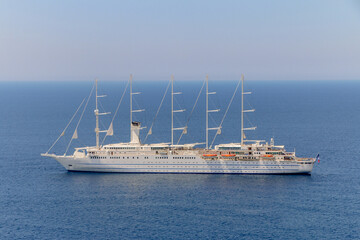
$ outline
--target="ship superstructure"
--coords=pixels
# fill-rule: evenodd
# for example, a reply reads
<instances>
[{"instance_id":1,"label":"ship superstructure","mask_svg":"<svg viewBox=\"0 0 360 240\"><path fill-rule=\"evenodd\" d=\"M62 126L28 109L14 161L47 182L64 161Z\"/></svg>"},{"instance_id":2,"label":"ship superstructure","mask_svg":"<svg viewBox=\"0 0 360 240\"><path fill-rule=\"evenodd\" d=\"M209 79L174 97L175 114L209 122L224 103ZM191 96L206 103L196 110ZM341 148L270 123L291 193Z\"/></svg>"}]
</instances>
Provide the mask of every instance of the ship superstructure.
<instances>
[{"instance_id":1,"label":"ship superstructure","mask_svg":"<svg viewBox=\"0 0 360 240\"><path fill-rule=\"evenodd\" d=\"M101 145L99 136L101 132L107 133L105 137L113 135L113 120L107 130L100 131L99 126L99 116L109 113L99 113L97 102L102 95L98 95L96 80L95 89L96 107L95 111L96 121L96 146L76 148L72 155L57 155L48 153L55 144L42 156L55 158L63 167L69 171L136 173L202 173L213 174L217 173L236 174L310 174L315 162L315 158L298 158L294 152L287 152L284 147L275 145L273 139L268 143L261 140L246 140L244 132L248 130L255 130L256 127L244 128L244 114L255 110L244 110L244 96L250 92L244 92L244 76L240 80L241 86L241 130L240 143L229 143L212 146L214 141L209 144L208 135L208 130L216 130L216 135L221 134L222 123L217 127L209 128L208 123L208 114L217 110L208 110L208 96L215 93L208 91L208 76L205 81L206 87L206 139L204 148L196 148L204 143L174 144L174 130L181 130L183 135L187 133L187 126L175 128L173 120L174 113L183 112L182 108L174 111L174 95L179 94L173 91L173 85L174 81L172 76L171 83L171 143L144 144L140 142L141 123L132 120L132 113L144 110L132 110L132 96L139 93L132 92L132 76L130 76L129 86L130 90L130 142ZM76 126L73 138L77 138ZM236 88L230 103L230 105L237 90ZM152 127L150 127L148 134L152 133ZM64 134L66 128L58 139Z\"/></svg>"}]
</instances>

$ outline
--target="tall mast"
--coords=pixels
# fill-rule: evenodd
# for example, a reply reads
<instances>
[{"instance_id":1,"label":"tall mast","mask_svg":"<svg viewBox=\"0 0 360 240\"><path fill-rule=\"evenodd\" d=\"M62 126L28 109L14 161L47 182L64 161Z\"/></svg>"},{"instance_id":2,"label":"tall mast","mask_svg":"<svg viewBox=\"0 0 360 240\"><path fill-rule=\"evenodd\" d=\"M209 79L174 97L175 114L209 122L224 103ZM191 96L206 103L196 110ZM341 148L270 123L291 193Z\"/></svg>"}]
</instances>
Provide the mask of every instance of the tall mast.
<instances>
[{"instance_id":1,"label":"tall mast","mask_svg":"<svg viewBox=\"0 0 360 240\"><path fill-rule=\"evenodd\" d=\"M96 136L96 148L99 148L99 118L98 101L98 84L97 86L98 81L96 78L95 82L96 88L96 108L94 112L95 112L96 120L96 126L95 130Z\"/></svg>"},{"instance_id":2,"label":"tall mast","mask_svg":"<svg viewBox=\"0 0 360 240\"><path fill-rule=\"evenodd\" d=\"M130 74L129 84L130 94L130 130L131 132L132 120L132 112L133 114L132 105L132 94L133 96L132 91L132 74Z\"/></svg>"},{"instance_id":3,"label":"tall mast","mask_svg":"<svg viewBox=\"0 0 360 240\"><path fill-rule=\"evenodd\" d=\"M96 79L95 82L96 90L95 97L96 103L94 112L96 117L96 126L95 130L96 136L96 148L99 149L100 149L99 138L99 133L106 133L109 131L107 130L100 131L99 126L99 116L102 115L106 115L111 113L109 112L107 112L99 113L98 104L98 98L106 97L106 95L98 95L98 79Z\"/></svg>"},{"instance_id":4,"label":"tall mast","mask_svg":"<svg viewBox=\"0 0 360 240\"><path fill-rule=\"evenodd\" d=\"M174 110L174 95L181 94L183 93L179 92L174 92L173 90L174 86L174 77L175 76L171 75L171 147L173 147L174 139L174 130L183 130L183 131L186 135L186 130L187 126L183 127L174 128L174 113L183 112L186 110L184 109L180 109Z\"/></svg>"},{"instance_id":5,"label":"tall mast","mask_svg":"<svg viewBox=\"0 0 360 240\"><path fill-rule=\"evenodd\" d=\"M242 84L241 90L242 88L241 93L241 145L243 145L244 135L244 129L243 131L244 125L244 76L242 73L241 78L241 86Z\"/></svg>"},{"instance_id":6,"label":"tall mast","mask_svg":"<svg viewBox=\"0 0 360 240\"><path fill-rule=\"evenodd\" d=\"M173 89L174 77L175 76L171 75L171 148L173 145L173 133L174 129L173 124L173 112L174 114L173 107L173 102L174 94Z\"/></svg>"},{"instance_id":7,"label":"tall mast","mask_svg":"<svg viewBox=\"0 0 360 240\"><path fill-rule=\"evenodd\" d=\"M133 126L133 113L136 113L145 111L145 109L133 109L133 95L136 95L142 93L140 92L133 92L132 86L133 76L134 75L130 74L129 84L130 100L130 142L132 142L133 143L135 135L136 135L136 143L140 143L139 138L139 132L135 132L137 131L142 129L143 128L139 128L139 129L135 131L136 127Z\"/></svg>"},{"instance_id":8,"label":"tall mast","mask_svg":"<svg viewBox=\"0 0 360 240\"><path fill-rule=\"evenodd\" d=\"M206 149L208 149L208 75L206 75Z\"/></svg>"},{"instance_id":9,"label":"tall mast","mask_svg":"<svg viewBox=\"0 0 360 240\"><path fill-rule=\"evenodd\" d=\"M241 78L242 87L241 102L241 145L243 145L245 137L244 131L247 130L254 130L257 128L255 127L244 128L244 113L249 112L254 112L255 110L256 109L244 110L244 95L247 94L251 94L251 92L244 92L244 76L242 73Z\"/></svg>"},{"instance_id":10,"label":"tall mast","mask_svg":"<svg viewBox=\"0 0 360 240\"><path fill-rule=\"evenodd\" d=\"M206 75L206 149L208 149L208 131L211 130L216 130L220 131L220 127L209 128L208 125L208 113L213 112L219 112L220 110L221 109L209 110L208 107L208 96L214 94L216 94L216 92L208 92L208 75Z\"/></svg>"}]
</instances>

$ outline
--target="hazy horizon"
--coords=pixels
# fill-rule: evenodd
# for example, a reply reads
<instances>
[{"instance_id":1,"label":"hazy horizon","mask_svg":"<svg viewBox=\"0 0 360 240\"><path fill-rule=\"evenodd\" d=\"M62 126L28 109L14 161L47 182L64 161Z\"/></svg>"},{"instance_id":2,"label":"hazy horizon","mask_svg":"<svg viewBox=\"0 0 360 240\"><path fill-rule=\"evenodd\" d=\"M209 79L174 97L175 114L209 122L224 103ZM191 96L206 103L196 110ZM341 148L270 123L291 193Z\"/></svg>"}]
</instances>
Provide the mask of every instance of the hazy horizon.
<instances>
[{"instance_id":1,"label":"hazy horizon","mask_svg":"<svg viewBox=\"0 0 360 240\"><path fill-rule=\"evenodd\" d=\"M360 80L360 2L354 0L338 1L334 0L304 1L267 0L245 1L163 1L120 1L110 0L105 2L96 0L84 1L19 1L2 0L0 4L0 81L91 81L96 78L106 81L127 81L130 73L134 73L134 80L145 81L167 81L173 73L176 80L203 80L207 73L212 80L236 80L244 73L247 80Z\"/></svg>"}]
</instances>

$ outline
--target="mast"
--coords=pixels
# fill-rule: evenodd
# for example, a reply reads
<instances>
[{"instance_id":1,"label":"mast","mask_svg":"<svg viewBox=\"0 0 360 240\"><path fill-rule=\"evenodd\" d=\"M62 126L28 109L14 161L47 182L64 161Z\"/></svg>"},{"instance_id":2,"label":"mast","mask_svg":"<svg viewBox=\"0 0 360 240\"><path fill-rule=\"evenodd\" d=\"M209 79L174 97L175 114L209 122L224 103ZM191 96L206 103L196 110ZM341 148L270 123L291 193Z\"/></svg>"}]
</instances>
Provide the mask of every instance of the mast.
<instances>
[{"instance_id":1,"label":"mast","mask_svg":"<svg viewBox=\"0 0 360 240\"><path fill-rule=\"evenodd\" d=\"M206 75L206 149L208 149L208 93L209 95L208 90L208 75Z\"/></svg>"},{"instance_id":2,"label":"mast","mask_svg":"<svg viewBox=\"0 0 360 240\"><path fill-rule=\"evenodd\" d=\"M131 132L132 120L132 112L133 114L132 105L132 94L133 96L132 91L132 74L130 74L129 84L130 96L130 130Z\"/></svg>"},{"instance_id":3,"label":"mast","mask_svg":"<svg viewBox=\"0 0 360 240\"><path fill-rule=\"evenodd\" d=\"M244 131L247 130L256 130L256 127L254 127L244 128L244 113L249 112L254 112L255 110L256 109L244 110L244 95L247 94L251 94L251 92L244 92L244 76L242 73L241 78L242 89L241 100L241 145L245 144L244 143L245 136Z\"/></svg>"},{"instance_id":4,"label":"mast","mask_svg":"<svg viewBox=\"0 0 360 240\"><path fill-rule=\"evenodd\" d=\"M221 109L209 110L208 107L208 95L216 94L216 92L208 92L208 75L206 75L206 149L208 149L208 131L211 130L216 130L220 131L220 127L210 128L208 126L208 113L213 112L219 112L220 110Z\"/></svg>"},{"instance_id":5,"label":"mast","mask_svg":"<svg viewBox=\"0 0 360 240\"><path fill-rule=\"evenodd\" d=\"M96 121L96 126L95 130L96 136L96 147L98 150L99 146L99 118L98 101L98 87L97 82L98 84L98 79L95 80L96 90L96 107L94 113L95 111Z\"/></svg>"},{"instance_id":6,"label":"mast","mask_svg":"<svg viewBox=\"0 0 360 240\"><path fill-rule=\"evenodd\" d=\"M175 76L171 75L171 148L173 145L173 136L174 138L173 133L174 130L173 125L173 112L174 114L173 107L173 102L174 94L173 89L174 77Z\"/></svg>"},{"instance_id":7,"label":"mast","mask_svg":"<svg viewBox=\"0 0 360 240\"><path fill-rule=\"evenodd\" d=\"M94 111L96 118L96 126L95 130L96 136L96 148L99 149L100 149L99 138L99 133L106 133L109 131L107 130L100 131L99 126L99 116L102 115L106 115L111 113L109 112L107 112L99 113L98 104L98 98L106 97L106 95L98 95L98 79L96 79L95 82L96 92L95 97L96 95L96 103L95 107L96 107Z\"/></svg>"},{"instance_id":8,"label":"mast","mask_svg":"<svg viewBox=\"0 0 360 240\"><path fill-rule=\"evenodd\" d=\"M186 135L186 130L187 126L183 127L174 128L174 113L183 112L186 110L184 109L182 109L174 110L174 95L182 94L182 92L174 92L173 90L174 86L174 77L175 76L171 75L171 147L173 147L174 139L174 130L183 130L183 131Z\"/></svg>"},{"instance_id":9,"label":"mast","mask_svg":"<svg viewBox=\"0 0 360 240\"><path fill-rule=\"evenodd\" d=\"M244 129L243 131L244 125L244 76L242 73L241 78L241 86L242 84L241 90L242 88L241 93L241 145L243 145L244 135Z\"/></svg>"},{"instance_id":10,"label":"mast","mask_svg":"<svg viewBox=\"0 0 360 240\"><path fill-rule=\"evenodd\" d=\"M133 95L136 95L142 93L140 92L133 92L132 85L133 77L131 73L130 76L129 83L130 101L130 143L140 143L139 135L139 131L142 129L139 122L133 124L133 113L136 113L145 111L145 109L133 109Z\"/></svg>"}]
</instances>

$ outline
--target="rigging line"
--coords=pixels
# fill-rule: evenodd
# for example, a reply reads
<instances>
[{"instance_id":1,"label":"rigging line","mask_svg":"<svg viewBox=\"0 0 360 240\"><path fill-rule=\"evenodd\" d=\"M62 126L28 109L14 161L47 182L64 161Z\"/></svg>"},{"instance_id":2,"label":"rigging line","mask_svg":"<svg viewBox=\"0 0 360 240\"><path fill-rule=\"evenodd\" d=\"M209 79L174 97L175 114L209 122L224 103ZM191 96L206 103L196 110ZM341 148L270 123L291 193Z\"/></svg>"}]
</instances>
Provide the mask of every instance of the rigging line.
<instances>
[{"instance_id":1,"label":"rigging line","mask_svg":"<svg viewBox=\"0 0 360 240\"><path fill-rule=\"evenodd\" d=\"M136 110L140 109L140 106L135 97L133 99L133 105L135 105L137 109Z\"/></svg>"},{"instance_id":2,"label":"rigging line","mask_svg":"<svg viewBox=\"0 0 360 240\"><path fill-rule=\"evenodd\" d=\"M194 105L190 113L186 123L185 125L185 129L187 127L191 117L193 113L198 101L204 87L205 86L206 80L204 80L203 84L200 90ZM177 142L178 145L184 133L183 130Z\"/></svg>"},{"instance_id":3,"label":"rigging line","mask_svg":"<svg viewBox=\"0 0 360 240\"><path fill-rule=\"evenodd\" d=\"M91 96L94 90L96 84L94 84L92 89L87 99L87 101L84 107L80 117L76 126L75 130L76 132L81 121L85 111L89 102ZM65 156L72 142L73 138L72 137L68 145L64 154L64 156Z\"/></svg>"},{"instance_id":4,"label":"rigging line","mask_svg":"<svg viewBox=\"0 0 360 240\"><path fill-rule=\"evenodd\" d=\"M171 84L171 80L170 80L164 94L160 104L157 111L152 123L146 136L144 140L145 143L147 139L152 128L159 113L162 105L167 94L169 88Z\"/></svg>"},{"instance_id":5,"label":"rigging line","mask_svg":"<svg viewBox=\"0 0 360 240\"><path fill-rule=\"evenodd\" d=\"M253 108L253 107L248 100L245 100L249 107L252 108Z\"/></svg>"},{"instance_id":6,"label":"rigging line","mask_svg":"<svg viewBox=\"0 0 360 240\"><path fill-rule=\"evenodd\" d=\"M214 122L215 125L216 127L216 122L215 118L211 115L209 115L209 117L213 124Z\"/></svg>"},{"instance_id":7,"label":"rigging line","mask_svg":"<svg viewBox=\"0 0 360 240\"><path fill-rule=\"evenodd\" d=\"M110 124L109 126L109 128L112 123L113 125L113 122L117 114L121 104L126 92L130 82L130 79L127 83L127 84L124 90L120 100L117 107L112 119ZM106 134L103 139L101 143L102 146L105 140L108 135Z\"/></svg>"},{"instance_id":8,"label":"rigging line","mask_svg":"<svg viewBox=\"0 0 360 240\"><path fill-rule=\"evenodd\" d=\"M238 88L239 88L241 81L239 81L232 96L232 97L228 106L223 117L219 126L219 128L221 128L224 120L225 120L226 116L231 105L236 94ZM218 134L218 131L217 131L210 146L210 148L211 148Z\"/></svg>"},{"instance_id":9,"label":"rigging line","mask_svg":"<svg viewBox=\"0 0 360 240\"><path fill-rule=\"evenodd\" d=\"M99 120L99 122L101 125L103 129L105 129L105 125L104 125L103 121Z\"/></svg>"},{"instance_id":10,"label":"rigging line","mask_svg":"<svg viewBox=\"0 0 360 240\"><path fill-rule=\"evenodd\" d=\"M221 108L219 107L220 105L218 100L216 101L215 101L211 98L209 98L209 107L211 107L211 105L216 109ZM215 94L215 98L218 98L217 94Z\"/></svg>"},{"instance_id":11,"label":"rigging line","mask_svg":"<svg viewBox=\"0 0 360 240\"><path fill-rule=\"evenodd\" d=\"M176 97L174 97L174 102L177 106L178 111L179 110L183 108L182 107Z\"/></svg>"},{"instance_id":12,"label":"rigging line","mask_svg":"<svg viewBox=\"0 0 360 240\"><path fill-rule=\"evenodd\" d=\"M245 114L245 116L247 120L250 124L251 126L255 126L254 125L250 120L250 118L248 118ZM245 100L248 105L249 105L250 109L254 109L254 107L246 100ZM260 120L259 122L261 122L261 117Z\"/></svg>"},{"instance_id":13,"label":"rigging line","mask_svg":"<svg viewBox=\"0 0 360 240\"><path fill-rule=\"evenodd\" d=\"M135 105L139 110L141 106L144 106L142 99L143 98L141 92L138 92L141 94L136 97L133 97L133 105L135 102Z\"/></svg>"},{"instance_id":14,"label":"rigging line","mask_svg":"<svg viewBox=\"0 0 360 240\"><path fill-rule=\"evenodd\" d=\"M103 112L107 112L106 111L101 102L102 101L98 101L99 106L101 111Z\"/></svg>"},{"instance_id":15,"label":"rigging line","mask_svg":"<svg viewBox=\"0 0 360 240\"><path fill-rule=\"evenodd\" d=\"M69 126L76 115L83 104L86 98L86 96L82 101L81 103L74 114L73 115L69 122L66 126L62 132L56 140L48 150L46 153L47 155L51 149L52 149L62 136L64 136L65 132Z\"/></svg>"},{"instance_id":16,"label":"rigging line","mask_svg":"<svg viewBox=\"0 0 360 240\"><path fill-rule=\"evenodd\" d=\"M251 127L254 127L254 125L251 121L249 117L245 115L246 120L249 122Z\"/></svg>"},{"instance_id":17,"label":"rigging line","mask_svg":"<svg viewBox=\"0 0 360 240\"><path fill-rule=\"evenodd\" d=\"M174 116L174 127L177 126L181 127L181 122L179 117L175 115Z\"/></svg>"},{"instance_id":18,"label":"rigging line","mask_svg":"<svg viewBox=\"0 0 360 240\"><path fill-rule=\"evenodd\" d=\"M145 110L146 109L141 109L140 105L136 99L134 97L133 100L133 105L137 106L135 107L137 108L132 110L141 110L143 113ZM142 106L144 106L143 103Z\"/></svg>"},{"instance_id":19,"label":"rigging line","mask_svg":"<svg viewBox=\"0 0 360 240\"><path fill-rule=\"evenodd\" d=\"M137 106L135 110L139 110L141 112L138 112L139 114L137 118L135 116L135 119L139 119L138 121L142 122L143 120L143 124L144 124L148 123L146 121L146 113L144 108L142 108L140 107L145 105L143 104L140 105L138 101L134 98L133 99L133 105ZM145 124L142 128L146 128ZM134 119L134 114L133 116L133 121ZM140 102L142 102L141 99ZM144 119L145 117L145 121Z\"/></svg>"}]
</instances>

